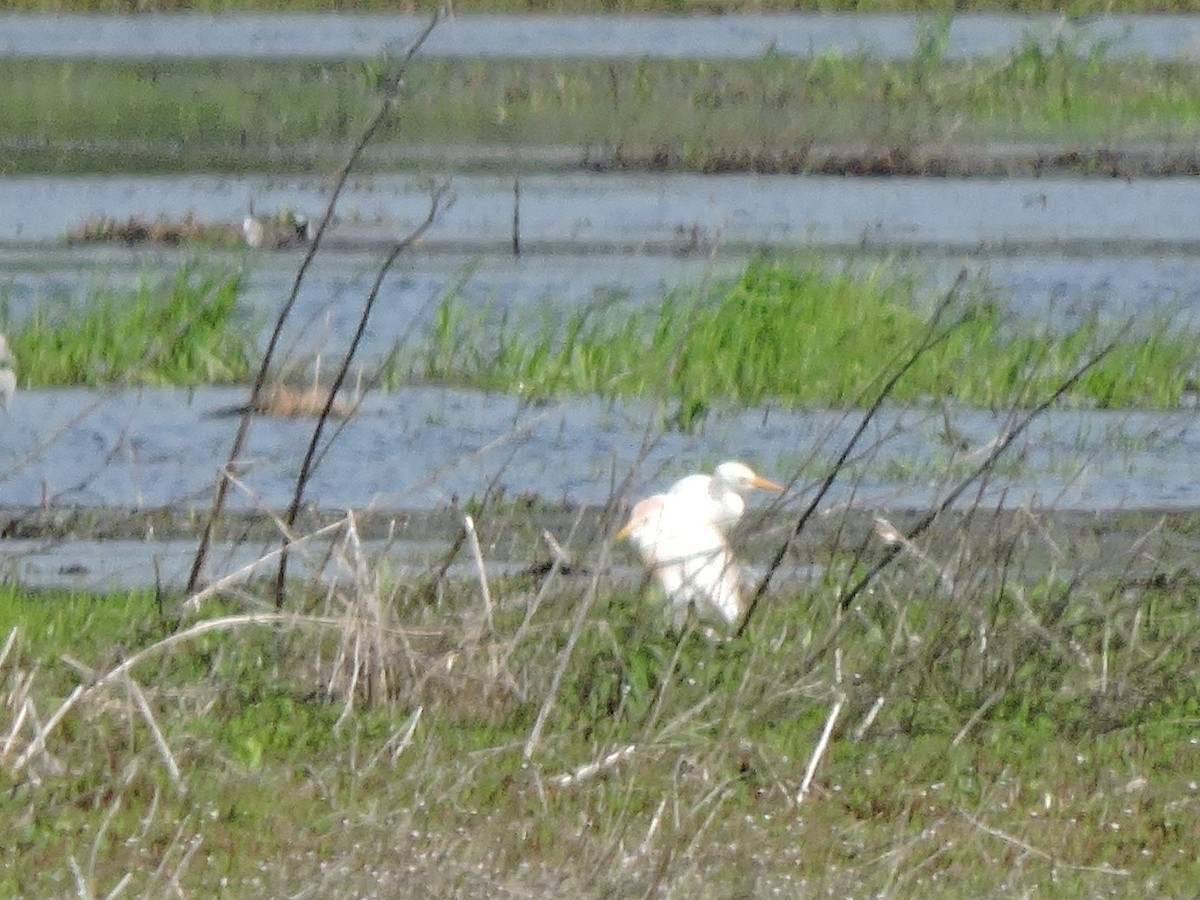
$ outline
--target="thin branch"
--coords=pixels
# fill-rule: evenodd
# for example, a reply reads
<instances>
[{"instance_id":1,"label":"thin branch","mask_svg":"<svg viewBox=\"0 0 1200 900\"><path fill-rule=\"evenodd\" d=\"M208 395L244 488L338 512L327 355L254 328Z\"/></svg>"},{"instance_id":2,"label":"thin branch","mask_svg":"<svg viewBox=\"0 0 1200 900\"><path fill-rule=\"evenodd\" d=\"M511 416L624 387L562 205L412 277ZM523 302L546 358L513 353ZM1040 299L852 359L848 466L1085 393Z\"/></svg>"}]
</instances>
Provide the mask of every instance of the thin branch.
<instances>
[{"instance_id":1,"label":"thin branch","mask_svg":"<svg viewBox=\"0 0 1200 900\"><path fill-rule=\"evenodd\" d=\"M337 395L344 383L364 334L384 279L401 253L418 241L435 221L448 187L444 184L435 189L425 219L405 237L394 245L378 271L363 307L358 324L318 418L298 474L292 499L284 519L289 528L294 525L301 506L305 489L315 468L314 462L325 426L328 421ZM284 596L288 557L286 535L283 539L283 552L280 557L275 586L275 601L277 610L282 608Z\"/></svg>"},{"instance_id":2,"label":"thin branch","mask_svg":"<svg viewBox=\"0 0 1200 900\"><path fill-rule=\"evenodd\" d=\"M186 589L190 593L195 591L204 571L216 523L221 517L230 485L227 474L244 450L253 416L251 410L255 409L266 384L269 370L286 322L298 298L301 286L321 244L349 175L368 144L392 112L398 99L400 80L408 64L441 20L441 9L434 13L425 29L418 35L394 70L389 94L352 149L335 180L326 209L320 219L308 249L298 269L289 294L278 314L251 391L247 410L243 413L225 466L216 488L213 501L193 562Z\"/></svg>"},{"instance_id":3,"label":"thin branch","mask_svg":"<svg viewBox=\"0 0 1200 900\"><path fill-rule=\"evenodd\" d=\"M972 472L962 479L936 507L925 515L909 532L908 537L910 541L929 528L936 519L956 501L958 497L980 478L991 471L996 462L1026 429L1043 413L1052 406L1065 394L1092 368L1113 351L1119 341L1129 329L1128 324L1116 337L1089 358L1040 403L1031 410L1011 429L997 440L990 453ZM903 547L894 544L888 550L883 559L840 599L841 609L847 609L868 584L902 552Z\"/></svg>"},{"instance_id":4,"label":"thin branch","mask_svg":"<svg viewBox=\"0 0 1200 900\"><path fill-rule=\"evenodd\" d=\"M1047 397L1037 405L996 441L987 457L956 485L940 504L926 514L909 532L910 540L922 533L976 481L991 472L997 460L1030 425L1065 394L1091 369L1110 354L1131 327L1129 322L1115 337L1086 360ZM884 558L859 579L838 601L840 609L845 610L902 551L901 546L890 546L886 552ZM844 621L840 619L833 624L824 639L812 647L807 656L808 664L823 654L836 639Z\"/></svg>"}]
</instances>

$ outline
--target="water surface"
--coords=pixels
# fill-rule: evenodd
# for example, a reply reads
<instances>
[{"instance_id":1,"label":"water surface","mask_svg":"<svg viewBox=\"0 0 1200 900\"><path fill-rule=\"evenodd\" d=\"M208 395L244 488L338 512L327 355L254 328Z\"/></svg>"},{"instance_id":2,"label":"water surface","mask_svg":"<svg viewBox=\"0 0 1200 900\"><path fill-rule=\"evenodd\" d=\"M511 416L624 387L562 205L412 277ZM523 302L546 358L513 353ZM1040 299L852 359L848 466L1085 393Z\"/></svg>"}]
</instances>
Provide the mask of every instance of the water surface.
<instances>
[{"instance_id":1,"label":"water surface","mask_svg":"<svg viewBox=\"0 0 1200 900\"><path fill-rule=\"evenodd\" d=\"M424 57L515 58L545 57L754 59L769 53L800 57L864 53L879 59L912 59L922 35L938 25L938 17L903 15L826 14L752 14L712 16L634 16L466 15L440 24L421 51ZM194 59L199 58L373 58L384 52L401 53L428 23L426 17L367 14L243 14L218 16L159 13L152 15L0 15L0 58ZM957 14L950 22L944 50L947 59L991 57L1035 41L1047 46L1061 40L1082 52L1101 45L1109 56L1189 61L1200 59L1200 17L1179 15L1128 15L1073 21L1058 15Z\"/></svg>"},{"instance_id":2,"label":"water surface","mask_svg":"<svg viewBox=\"0 0 1200 900\"><path fill-rule=\"evenodd\" d=\"M1005 179L855 178L775 175L617 174L576 173L528 176L521 179L519 237L528 251L601 249L705 254L716 248L798 247L1016 251L1165 249L1194 251L1200 247L1200 179L1011 178ZM314 178L180 176L20 177L0 179L0 243L52 243L90 217L180 218L190 213L208 221L241 222L250 201L263 210L287 208L318 216L328 203L328 181ZM332 241L344 247L377 245L400 239L428 215L430 178L380 174L352 179L340 200ZM426 246L487 251L508 250L513 241L513 178L461 174L450 180L454 196L423 239Z\"/></svg>"}]
</instances>

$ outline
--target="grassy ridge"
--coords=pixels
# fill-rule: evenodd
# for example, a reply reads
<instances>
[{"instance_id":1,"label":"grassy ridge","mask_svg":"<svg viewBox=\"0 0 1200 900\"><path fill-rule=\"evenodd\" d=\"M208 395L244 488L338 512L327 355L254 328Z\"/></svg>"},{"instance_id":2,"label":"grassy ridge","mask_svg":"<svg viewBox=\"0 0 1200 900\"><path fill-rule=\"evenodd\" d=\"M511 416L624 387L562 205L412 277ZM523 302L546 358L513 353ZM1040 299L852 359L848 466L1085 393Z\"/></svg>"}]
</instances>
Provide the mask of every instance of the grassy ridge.
<instances>
[{"instance_id":1,"label":"grassy ridge","mask_svg":"<svg viewBox=\"0 0 1200 900\"><path fill-rule=\"evenodd\" d=\"M160 741L120 680L80 702L21 773L10 767L33 733L12 723L26 697L44 721L75 686L170 633L174 626L149 594L101 598L0 589L0 638L17 624L18 640L0 668L0 732L17 734L0 774L13 814L4 818L0 888L6 895L62 895L81 878L99 896L127 875L134 890L161 894L174 871L186 892L279 895L315 888L323 895L543 892L566 883L577 896L642 894L656 884L694 895L738 895L778 887L785 893L873 894L898 888L960 896L1035 890L1049 879L1066 895L1179 895L1194 887L1197 863L1191 845L1200 813L1194 780L1200 634L1193 626L1197 587L1189 579L1103 579L1034 576L1004 548L1045 541L1044 524L1025 520L1024 531L992 534L994 548L959 553L954 598L941 597L924 568L891 570L839 635L842 684L834 683L832 649L819 647L833 620L837 587L855 575L855 552L832 551L826 584L773 592L745 641L716 645L691 634L677 644L648 600L603 584L570 661L537 750L527 763L520 752L543 701L582 588L557 584L520 638L532 584L522 579L493 582L494 626L482 631L483 608L472 585L443 584L436 604L414 583L339 591L321 613L347 619L341 628L245 626L202 635L151 655L131 673L147 700ZM795 796L835 696L847 699L810 795L797 807ZM390 674L386 696L367 701L368 667L379 652ZM363 660L353 711L344 714L351 660ZM1072 569L1098 548L1071 546ZM179 781L169 776L163 746L179 769ZM372 632L382 641L367 651L361 637Z\"/></svg>"},{"instance_id":2,"label":"grassy ridge","mask_svg":"<svg viewBox=\"0 0 1200 900\"><path fill-rule=\"evenodd\" d=\"M238 308L240 273L188 264L165 278L142 277L134 289L124 290L101 285L89 291L82 302L47 299L40 302L19 330L9 334L21 384L33 387L72 385L140 384L161 385L210 384L244 381L249 375L249 361L254 350L254 335L248 328L244 312Z\"/></svg>"},{"instance_id":3,"label":"grassy ridge","mask_svg":"<svg viewBox=\"0 0 1200 900\"><path fill-rule=\"evenodd\" d=\"M653 396L664 387L664 375L678 359L666 387L686 423L714 402L754 406L770 399L792 405L845 406L869 401L893 355L915 346L926 333L925 313L911 283L882 268L865 275L830 272L818 262L799 267L761 259L750 264L740 279L697 300L681 293L667 298L659 310L582 310L559 328L536 330L479 312L469 313L452 297L443 302L428 349L416 371L426 378L522 392L532 398L581 392L612 396ZM892 397L904 403L946 398L973 405L996 408L1046 394L1092 351L1105 335L1097 319L1088 320L1068 333L1049 333L1030 324L1006 323L995 305L964 302L961 324L899 383ZM1081 406L1172 408L1178 404L1200 359L1193 335L1172 331L1165 322L1143 324L1143 332L1125 341L1070 392L1068 399Z\"/></svg>"},{"instance_id":4,"label":"grassy ridge","mask_svg":"<svg viewBox=\"0 0 1200 900\"><path fill-rule=\"evenodd\" d=\"M943 59L937 32L929 33L912 62L896 63L833 55L805 61L769 56L748 62L447 61L417 59L406 74L406 94L371 149L378 164L431 163L445 145L470 160L470 147L511 147L514 166L522 146L602 147L619 159L668 159L687 169L716 170L740 159L774 160L776 167L804 169L805 148L817 146L889 148L1055 140L1105 147L1132 141L1188 142L1200 134L1200 67L1137 61L1108 62L1102 48L1081 48L1064 38L1048 50L1029 44L1004 58L958 63ZM346 144L375 110L386 74L383 63L132 63L0 61L0 138L6 171L105 171L117 162L158 171L301 168L339 163Z\"/></svg>"},{"instance_id":5,"label":"grassy ridge","mask_svg":"<svg viewBox=\"0 0 1200 900\"><path fill-rule=\"evenodd\" d=\"M643 398L665 393L676 405L677 424L685 426L716 404L850 407L870 400L893 356L918 343L925 334L929 303L909 278L884 264L867 272L836 271L818 261L792 263L759 258L740 277L700 298L684 289L667 296L658 307L627 308L604 301L569 313L541 310L522 320L467 306L452 294L443 302L422 346L392 366L384 382L395 389L410 379L514 392L533 398L575 394ZM241 275L230 269L186 263L170 277L143 277L132 290L97 285L79 302L50 298L40 301L10 336L21 383L30 386L126 384L194 385L243 382L248 378L257 338L240 303ZM918 362L891 395L899 402L922 403L943 398L981 407L1002 407L1047 393L1111 333L1094 317L1065 330L1052 331L1003 316L996 302L964 301L953 333ZM1145 321L1067 394L1066 401L1082 407L1171 409L1182 403L1200 366L1200 345L1192 332L1171 326L1165 319Z\"/></svg>"}]
</instances>

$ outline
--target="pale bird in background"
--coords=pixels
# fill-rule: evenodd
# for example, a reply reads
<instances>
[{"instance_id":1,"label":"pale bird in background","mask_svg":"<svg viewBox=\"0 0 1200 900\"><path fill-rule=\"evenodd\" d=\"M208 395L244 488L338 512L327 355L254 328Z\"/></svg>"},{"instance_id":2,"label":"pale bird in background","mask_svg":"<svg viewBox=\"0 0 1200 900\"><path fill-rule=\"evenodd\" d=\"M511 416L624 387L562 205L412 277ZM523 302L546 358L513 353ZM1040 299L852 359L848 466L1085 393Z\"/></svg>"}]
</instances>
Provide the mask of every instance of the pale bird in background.
<instances>
[{"instance_id":1,"label":"pale bird in background","mask_svg":"<svg viewBox=\"0 0 1200 900\"><path fill-rule=\"evenodd\" d=\"M697 515L691 497L669 493L653 495L635 504L628 523L617 534L618 539L630 538L671 604L673 624L679 629L684 625L689 609L694 609L700 619L735 625L743 613L741 575L722 532L713 522Z\"/></svg>"},{"instance_id":2,"label":"pale bird in background","mask_svg":"<svg viewBox=\"0 0 1200 900\"><path fill-rule=\"evenodd\" d=\"M242 229L245 242L251 248L281 249L309 242L312 237L312 227L308 217L285 211L272 217L256 216L251 202L247 215L243 221Z\"/></svg>"},{"instance_id":3,"label":"pale bird in background","mask_svg":"<svg viewBox=\"0 0 1200 900\"><path fill-rule=\"evenodd\" d=\"M717 466L713 475L693 474L680 479L669 490L669 495L680 499L689 505L691 514L723 531L735 524L743 515L746 505L741 493L754 489L781 491L782 486L755 473L749 466L737 461L726 461Z\"/></svg>"},{"instance_id":4,"label":"pale bird in background","mask_svg":"<svg viewBox=\"0 0 1200 900\"><path fill-rule=\"evenodd\" d=\"M16 391L17 383L17 378L15 370L15 359L10 350L6 337L0 332L0 405L6 412Z\"/></svg>"}]
</instances>

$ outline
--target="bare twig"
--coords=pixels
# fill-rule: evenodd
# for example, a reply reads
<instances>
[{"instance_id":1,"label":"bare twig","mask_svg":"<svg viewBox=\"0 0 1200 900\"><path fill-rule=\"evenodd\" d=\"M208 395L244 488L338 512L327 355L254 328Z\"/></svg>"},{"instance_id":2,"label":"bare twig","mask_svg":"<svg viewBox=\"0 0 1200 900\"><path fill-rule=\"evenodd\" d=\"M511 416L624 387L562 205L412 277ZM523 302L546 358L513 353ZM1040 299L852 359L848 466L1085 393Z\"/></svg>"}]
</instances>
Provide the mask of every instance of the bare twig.
<instances>
[{"instance_id":1,"label":"bare twig","mask_svg":"<svg viewBox=\"0 0 1200 900\"><path fill-rule=\"evenodd\" d=\"M908 537L910 541L924 531L973 484L992 470L996 462L1029 425L1061 398L1069 390L1092 368L1112 352L1128 329L1128 324L1120 333L1083 363L1048 396L1032 409L996 441L987 457L956 485L936 507L925 515L910 531ZM839 604L846 610L872 580L898 556L902 549L899 545L890 547L884 558L843 595Z\"/></svg>"},{"instance_id":2,"label":"bare twig","mask_svg":"<svg viewBox=\"0 0 1200 900\"><path fill-rule=\"evenodd\" d=\"M417 242L435 221L448 187L443 184L434 190L426 217L422 222L392 248L385 260L380 266L362 309L356 329L318 417L297 477L292 499L284 518L289 527L293 526L299 513L306 487L315 469L315 461L323 432L329 419L338 393L344 383L364 334L384 280L400 254ZM283 605L288 557L287 550L288 539L284 537L284 551L280 556L275 587L276 608L281 609Z\"/></svg>"},{"instance_id":3,"label":"bare twig","mask_svg":"<svg viewBox=\"0 0 1200 900\"><path fill-rule=\"evenodd\" d=\"M426 28L417 36L395 68L390 91L354 146L334 181L327 206L317 225L313 238L299 267L290 291L278 314L251 391L247 411L242 414L229 454L228 461L218 482L211 507L193 562L187 585L188 593L195 591L202 577L215 527L222 514L230 483L226 474L244 450L253 416L250 410L255 408L266 383L275 352L284 328L299 295L300 288L321 244L351 171L368 144L390 115L398 99L399 80L410 61L440 21L441 13L439 9L434 14Z\"/></svg>"}]
</instances>

